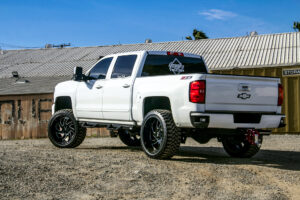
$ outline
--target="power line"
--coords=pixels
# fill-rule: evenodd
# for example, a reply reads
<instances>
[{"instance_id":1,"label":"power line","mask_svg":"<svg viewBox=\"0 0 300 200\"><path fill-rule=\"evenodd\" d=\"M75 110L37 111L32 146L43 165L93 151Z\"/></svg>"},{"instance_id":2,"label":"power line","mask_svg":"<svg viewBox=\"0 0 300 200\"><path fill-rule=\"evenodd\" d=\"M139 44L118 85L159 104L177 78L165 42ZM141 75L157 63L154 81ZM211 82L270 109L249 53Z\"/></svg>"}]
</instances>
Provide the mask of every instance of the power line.
<instances>
[{"instance_id":1,"label":"power line","mask_svg":"<svg viewBox=\"0 0 300 200\"><path fill-rule=\"evenodd\" d=\"M4 47L17 48L30 49L39 48L43 48L41 47L29 47L17 45L5 43L0 42L0 46Z\"/></svg>"}]
</instances>

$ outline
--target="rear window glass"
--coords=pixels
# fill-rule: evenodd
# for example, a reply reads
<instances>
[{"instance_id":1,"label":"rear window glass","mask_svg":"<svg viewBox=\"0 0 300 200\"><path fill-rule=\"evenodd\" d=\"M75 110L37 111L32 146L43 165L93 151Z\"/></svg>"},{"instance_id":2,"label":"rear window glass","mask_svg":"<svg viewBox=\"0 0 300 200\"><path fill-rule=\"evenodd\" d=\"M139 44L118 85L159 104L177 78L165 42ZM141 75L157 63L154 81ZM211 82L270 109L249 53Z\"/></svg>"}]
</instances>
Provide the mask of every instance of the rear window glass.
<instances>
[{"instance_id":1,"label":"rear window glass","mask_svg":"<svg viewBox=\"0 0 300 200\"><path fill-rule=\"evenodd\" d=\"M202 59L198 58L184 57L180 56L166 55L167 56L161 55L148 55L145 62L141 76L145 77L146 76L153 76L181 74L205 73L207 73L207 71L204 63Z\"/></svg>"}]
</instances>

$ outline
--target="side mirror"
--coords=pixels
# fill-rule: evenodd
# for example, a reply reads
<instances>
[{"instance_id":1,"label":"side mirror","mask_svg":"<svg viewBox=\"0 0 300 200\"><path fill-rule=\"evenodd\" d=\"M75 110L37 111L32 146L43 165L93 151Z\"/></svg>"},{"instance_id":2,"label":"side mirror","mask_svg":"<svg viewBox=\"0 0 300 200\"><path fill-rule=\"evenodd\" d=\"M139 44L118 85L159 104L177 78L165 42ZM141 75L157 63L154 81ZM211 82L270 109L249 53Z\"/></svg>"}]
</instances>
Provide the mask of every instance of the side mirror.
<instances>
[{"instance_id":1,"label":"side mirror","mask_svg":"<svg viewBox=\"0 0 300 200\"><path fill-rule=\"evenodd\" d=\"M83 79L83 75L82 71L83 73L83 68L82 67L78 67L78 66L74 68L73 76L73 80L78 81L84 80Z\"/></svg>"}]
</instances>

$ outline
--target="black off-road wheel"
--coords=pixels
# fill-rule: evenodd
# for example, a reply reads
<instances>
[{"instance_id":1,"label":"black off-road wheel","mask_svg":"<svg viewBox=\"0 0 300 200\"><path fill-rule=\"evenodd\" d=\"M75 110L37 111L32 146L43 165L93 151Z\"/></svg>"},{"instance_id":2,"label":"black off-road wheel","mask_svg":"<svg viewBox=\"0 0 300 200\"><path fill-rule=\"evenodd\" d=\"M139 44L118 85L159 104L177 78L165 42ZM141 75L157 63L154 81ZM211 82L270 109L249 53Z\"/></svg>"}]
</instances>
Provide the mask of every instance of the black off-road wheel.
<instances>
[{"instance_id":1,"label":"black off-road wheel","mask_svg":"<svg viewBox=\"0 0 300 200\"><path fill-rule=\"evenodd\" d=\"M171 112L167 110L163 110L157 109L159 110L154 110L150 112L146 115L142 124L140 135L141 137L141 144L143 149L147 156L151 158L158 159L168 159L175 155L179 149L181 140L181 135L173 120Z\"/></svg>"},{"instance_id":2,"label":"black off-road wheel","mask_svg":"<svg viewBox=\"0 0 300 200\"><path fill-rule=\"evenodd\" d=\"M261 134L258 139L259 141L259 143L258 144L254 143L254 144L249 142L244 136L237 136L227 137L222 139L222 143L225 151L232 157L241 158L250 158L257 154L259 151L263 140L263 136Z\"/></svg>"},{"instance_id":3,"label":"black off-road wheel","mask_svg":"<svg viewBox=\"0 0 300 200\"><path fill-rule=\"evenodd\" d=\"M86 128L82 127L76 120L71 109L64 109L56 112L51 118L48 124L48 137L54 146L61 148L74 148L78 146L82 143L85 138L86 134Z\"/></svg>"},{"instance_id":4,"label":"black off-road wheel","mask_svg":"<svg viewBox=\"0 0 300 200\"><path fill-rule=\"evenodd\" d=\"M139 138L135 135L130 132L129 130L121 129L119 131L118 129L118 134L120 139L125 145L129 146L136 147L141 145L140 138Z\"/></svg>"}]
</instances>

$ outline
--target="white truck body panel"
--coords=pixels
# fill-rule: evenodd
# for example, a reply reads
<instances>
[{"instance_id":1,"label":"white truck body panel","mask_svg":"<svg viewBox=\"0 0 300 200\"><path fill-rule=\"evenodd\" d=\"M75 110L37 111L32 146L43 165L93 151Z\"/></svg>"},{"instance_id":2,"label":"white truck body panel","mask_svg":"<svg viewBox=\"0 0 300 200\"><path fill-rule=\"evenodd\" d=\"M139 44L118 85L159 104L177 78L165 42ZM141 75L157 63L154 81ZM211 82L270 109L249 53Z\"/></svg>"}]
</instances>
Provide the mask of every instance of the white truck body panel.
<instances>
[{"instance_id":1,"label":"white truck body panel","mask_svg":"<svg viewBox=\"0 0 300 200\"><path fill-rule=\"evenodd\" d=\"M103 94L103 90L99 87L103 87L105 81L103 80L91 80L84 82L80 82L77 87L76 94L76 114L78 118L88 118L92 119L97 118L103 118L102 108Z\"/></svg>"},{"instance_id":2,"label":"white truck body panel","mask_svg":"<svg viewBox=\"0 0 300 200\"><path fill-rule=\"evenodd\" d=\"M131 112L131 92L132 80L129 76L129 78L122 78L111 80L106 81L106 85L103 89L104 93L103 94L103 105L102 103L103 117L104 119L119 120L127 121L131 120L130 114Z\"/></svg>"},{"instance_id":3,"label":"white truck body panel","mask_svg":"<svg viewBox=\"0 0 300 200\"><path fill-rule=\"evenodd\" d=\"M168 97L170 101L171 105L172 113L174 120L177 126L188 127L192 127L190 120L190 112L193 111L204 112L205 108L205 104L197 104L189 102L189 95L188 97L189 89L189 85L191 81L195 80L199 80L205 75L193 75L193 79L181 80L182 75L174 75L172 76L165 76L147 77L143 78L141 77L136 79L135 84L133 95L133 106L132 110L134 119L139 125L142 123L143 119L145 113L139 111L143 110L144 99L148 97Z\"/></svg>"}]
</instances>

